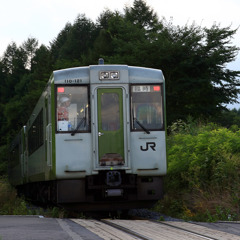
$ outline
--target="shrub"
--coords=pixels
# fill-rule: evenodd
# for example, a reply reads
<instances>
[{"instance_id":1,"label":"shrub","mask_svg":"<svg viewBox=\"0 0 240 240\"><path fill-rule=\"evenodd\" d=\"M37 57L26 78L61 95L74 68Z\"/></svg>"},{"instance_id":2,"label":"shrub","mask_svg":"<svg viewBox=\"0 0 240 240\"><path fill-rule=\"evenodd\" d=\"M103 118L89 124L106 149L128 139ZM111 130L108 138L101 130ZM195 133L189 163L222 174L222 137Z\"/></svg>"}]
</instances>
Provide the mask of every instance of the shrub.
<instances>
[{"instance_id":1,"label":"shrub","mask_svg":"<svg viewBox=\"0 0 240 240\"><path fill-rule=\"evenodd\" d=\"M182 203L181 214L186 217L191 218L197 217L199 219L205 218L205 220L210 219L210 215L215 217L211 219L227 217L235 219L239 217L240 200L239 202L240 178L240 130L236 131L235 127L233 131L225 128L221 128L211 123L206 125L200 124L191 124L191 128L185 123L180 123L180 132L174 125L174 131L170 133L167 140L168 166L168 173L165 180L165 186L168 199L172 197L175 201ZM226 214L219 214L219 208ZM179 212L175 211L175 215L179 215Z\"/></svg>"}]
</instances>

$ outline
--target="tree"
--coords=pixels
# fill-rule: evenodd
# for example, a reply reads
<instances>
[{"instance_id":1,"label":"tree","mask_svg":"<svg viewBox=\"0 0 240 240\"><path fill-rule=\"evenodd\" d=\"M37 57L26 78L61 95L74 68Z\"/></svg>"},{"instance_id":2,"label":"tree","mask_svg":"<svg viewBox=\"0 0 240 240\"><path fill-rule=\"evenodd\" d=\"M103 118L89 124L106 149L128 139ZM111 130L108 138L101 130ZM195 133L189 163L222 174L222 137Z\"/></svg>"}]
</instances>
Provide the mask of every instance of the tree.
<instances>
[{"instance_id":1,"label":"tree","mask_svg":"<svg viewBox=\"0 0 240 240\"><path fill-rule=\"evenodd\" d=\"M22 48L26 55L26 59L25 68L29 69L30 71L32 70L33 60L34 57L38 46L38 42L37 39L33 38L29 38L22 44Z\"/></svg>"},{"instance_id":2,"label":"tree","mask_svg":"<svg viewBox=\"0 0 240 240\"><path fill-rule=\"evenodd\" d=\"M100 29L99 34L94 44L94 50L95 56L102 57L104 58L106 63L121 64L138 65L143 66L139 57L140 50L139 48L146 40L145 36L146 30L132 23L128 20L122 14L117 11L112 13L108 10L100 16L102 17L98 19Z\"/></svg>"},{"instance_id":3,"label":"tree","mask_svg":"<svg viewBox=\"0 0 240 240\"><path fill-rule=\"evenodd\" d=\"M23 50L18 48L15 42L11 42L13 43L9 44L3 56L2 61L3 67L4 65L3 71L10 75L19 74L24 74L25 72L25 67L24 65L26 61L26 55L25 55Z\"/></svg>"},{"instance_id":4,"label":"tree","mask_svg":"<svg viewBox=\"0 0 240 240\"><path fill-rule=\"evenodd\" d=\"M55 41L52 45L53 51L57 50L56 66L59 68L70 67L73 62L77 66L81 65L82 60L83 56L87 55L90 48L92 47L97 35L96 27L94 23L90 20L86 18L86 16L82 14L77 17L73 25L68 24Z\"/></svg>"},{"instance_id":5,"label":"tree","mask_svg":"<svg viewBox=\"0 0 240 240\"><path fill-rule=\"evenodd\" d=\"M46 81L46 79L48 79L51 73L52 69L51 62L50 51L45 45L41 45L37 50L36 48L35 54L32 60L32 72L33 72L36 79L41 79Z\"/></svg>"},{"instance_id":6,"label":"tree","mask_svg":"<svg viewBox=\"0 0 240 240\"><path fill-rule=\"evenodd\" d=\"M7 73L5 72L5 68L4 64L0 61L0 82L1 86L0 91L0 103L2 103L6 102L6 98L9 96L6 95L7 89L7 83L6 81L7 77Z\"/></svg>"},{"instance_id":7,"label":"tree","mask_svg":"<svg viewBox=\"0 0 240 240\"><path fill-rule=\"evenodd\" d=\"M64 57L60 55L60 53L61 49L67 40L72 26L70 23L67 23L64 28L65 29L61 30L57 37L50 43L51 62L53 65L58 59L62 59Z\"/></svg>"},{"instance_id":8,"label":"tree","mask_svg":"<svg viewBox=\"0 0 240 240\"><path fill-rule=\"evenodd\" d=\"M222 28L218 25L214 25L209 29L205 28L206 46L205 44L206 60L208 65L210 78L215 92L214 92L216 97L221 99L222 104L232 103L236 103L237 95L240 91L235 87L240 85L240 81L236 78L240 76L240 71L233 71L226 68L226 64L231 62L235 59L237 55L239 50L236 46L232 46L231 43L234 34L236 33L237 29L231 30L230 26Z\"/></svg>"},{"instance_id":9,"label":"tree","mask_svg":"<svg viewBox=\"0 0 240 240\"><path fill-rule=\"evenodd\" d=\"M160 55L165 55L167 56L168 61L163 60L163 69L165 72L167 87L167 103L170 119L183 118L189 115L197 117L203 116L208 118L220 114L226 103L237 101L237 96L239 89L235 86L239 86L239 82L238 78L240 71L232 71L226 68L226 64L232 61L236 56L239 49L234 46L230 46L230 40L236 31L229 28L221 28L215 25L210 28L211 29L198 27L193 24L192 26L186 26L182 28L178 27L172 27L168 29L170 41L166 53L162 54L160 48L155 47L159 50L152 54L156 54L155 59ZM158 42L157 46L162 46L162 42Z\"/></svg>"},{"instance_id":10,"label":"tree","mask_svg":"<svg viewBox=\"0 0 240 240\"><path fill-rule=\"evenodd\" d=\"M87 19L85 15L79 15L76 19L65 46L66 48L65 50L63 47L63 51L66 51L66 58L69 59L76 59L81 60L82 55L86 55L87 54L89 49L92 47L97 35L97 33L95 25L90 19Z\"/></svg>"},{"instance_id":11,"label":"tree","mask_svg":"<svg viewBox=\"0 0 240 240\"><path fill-rule=\"evenodd\" d=\"M4 79L1 80L1 84L5 87L6 91L4 94L5 97L4 100L6 102L15 95L15 86L20 80L22 76L28 72L29 71L25 68L25 64L27 59L25 52L24 53L23 49L17 47L16 43L12 42L14 43L9 44L4 54L1 63L2 61L2 70L5 75Z\"/></svg>"},{"instance_id":12,"label":"tree","mask_svg":"<svg viewBox=\"0 0 240 240\"><path fill-rule=\"evenodd\" d=\"M125 18L128 22L129 21L140 28L144 28L147 31L154 31L156 27L159 23L157 15L149 6L147 6L146 2L142 0L135 0L133 4L133 7L127 7L124 9L125 13Z\"/></svg>"},{"instance_id":13,"label":"tree","mask_svg":"<svg viewBox=\"0 0 240 240\"><path fill-rule=\"evenodd\" d=\"M120 14L117 12L112 12L109 10L107 10L100 14L100 15L97 20L96 25L96 32L97 34L95 40L94 40L92 48L90 47L87 54L83 60L84 64L86 65L96 63L99 58L102 57L106 59L108 55L109 56L113 56L114 50L112 43L111 35L108 30L109 28L109 23L114 17L114 16Z\"/></svg>"},{"instance_id":14,"label":"tree","mask_svg":"<svg viewBox=\"0 0 240 240\"><path fill-rule=\"evenodd\" d=\"M221 125L222 126L229 128L231 128L231 126L238 126L238 131L240 128L240 109L235 109L235 108L231 110L223 110L221 116L218 117L215 121Z\"/></svg>"},{"instance_id":15,"label":"tree","mask_svg":"<svg viewBox=\"0 0 240 240\"><path fill-rule=\"evenodd\" d=\"M100 15L97 19L97 20L96 24L99 29L108 29L109 24L109 20L112 18L116 15L120 15L121 14L117 11L113 12L108 9L106 10L100 14Z\"/></svg>"}]
</instances>

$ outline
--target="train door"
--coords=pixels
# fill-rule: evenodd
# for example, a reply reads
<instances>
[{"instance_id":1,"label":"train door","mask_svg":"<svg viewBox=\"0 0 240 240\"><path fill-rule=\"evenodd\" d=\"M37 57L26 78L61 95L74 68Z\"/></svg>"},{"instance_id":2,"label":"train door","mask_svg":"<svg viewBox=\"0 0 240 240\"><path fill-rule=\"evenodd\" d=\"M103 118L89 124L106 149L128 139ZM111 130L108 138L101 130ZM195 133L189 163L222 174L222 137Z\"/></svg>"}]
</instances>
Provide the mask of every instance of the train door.
<instances>
[{"instance_id":1,"label":"train door","mask_svg":"<svg viewBox=\"0 0 240 240\"><path fill-rule=\"evenodd\" d=\"M98 131L98 164L101 166L117 166L124 165L126 160L125 158L124 141L124 127L123 104L123 99L124 89L120 88L97 88L97 103Z\"/></svg>"}]
</instances>

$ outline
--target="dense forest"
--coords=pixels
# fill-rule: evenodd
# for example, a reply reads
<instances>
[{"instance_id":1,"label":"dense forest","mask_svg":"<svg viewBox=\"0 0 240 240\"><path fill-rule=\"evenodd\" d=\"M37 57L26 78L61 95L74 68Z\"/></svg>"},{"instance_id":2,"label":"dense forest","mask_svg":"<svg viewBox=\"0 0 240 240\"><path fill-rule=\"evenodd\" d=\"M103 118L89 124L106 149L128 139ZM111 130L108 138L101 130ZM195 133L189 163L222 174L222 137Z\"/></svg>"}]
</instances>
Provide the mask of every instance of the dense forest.
<instances>
[{"instance_id":1,"label":"dense forest","mask_svg":"<svg viewBox=\"0 0 240 240\"><path fill-rule=\"evenodd\" d=\"M160 19L151 7L142 0L135 0L132 7L126 7L122 12L106 10L99 16L95 23L83 14L79 15L72 24L68 23L51 42L49 46L39 45L38 40L34 38L29 38L19 46L13 41L9 44L0 60L0 123L0 173L4 173L6 166L8 145L12 138L26 122L34 106L46 84L53 70L71 67L96 64L100 57L104 58L106 64L123 64L157 68L163 71L166 81L167 119L169 125L180 119L185 120L191 116L194 119L203 119L207 121L213 121L228 128L234 124L240 126L240 109L230 111L225 108L226 104L237 102L240 82L240 71L234 71L227 68L227 64L235 60L239 50L231 41L238 29L231 29L231 26L223 27L218 24L213 24L210 28L198 26L194 23L181 26L174 26L171 20Z\"/></svg>"}]
</instances>

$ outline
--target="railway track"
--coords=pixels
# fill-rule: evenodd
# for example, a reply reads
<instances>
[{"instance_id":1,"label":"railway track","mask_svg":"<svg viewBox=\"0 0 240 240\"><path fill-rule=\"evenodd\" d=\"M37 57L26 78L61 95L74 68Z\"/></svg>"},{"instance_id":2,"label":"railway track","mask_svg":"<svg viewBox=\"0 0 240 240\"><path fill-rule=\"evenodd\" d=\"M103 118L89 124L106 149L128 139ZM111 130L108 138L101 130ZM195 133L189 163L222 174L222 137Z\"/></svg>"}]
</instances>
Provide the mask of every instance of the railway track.
<instances>
[{"instance_id":1,"label":"railway track","mask_svg":"<svg viewBox=\"0 0 240 240\"><path fill-rule=\"evenodd\" d=\"M240 238L239 236L212 229L195 224L191 223L183 222L161 222L146 220L117 220L119 219L112 220L108 219L96 220L72 219L75 223L79 224L84 227L93 232L97 235L106 240L131 240L135 239L146 240L187 240L204 240L202 239L211 240L239 240Z\"/></svg>"}]
</instances>

